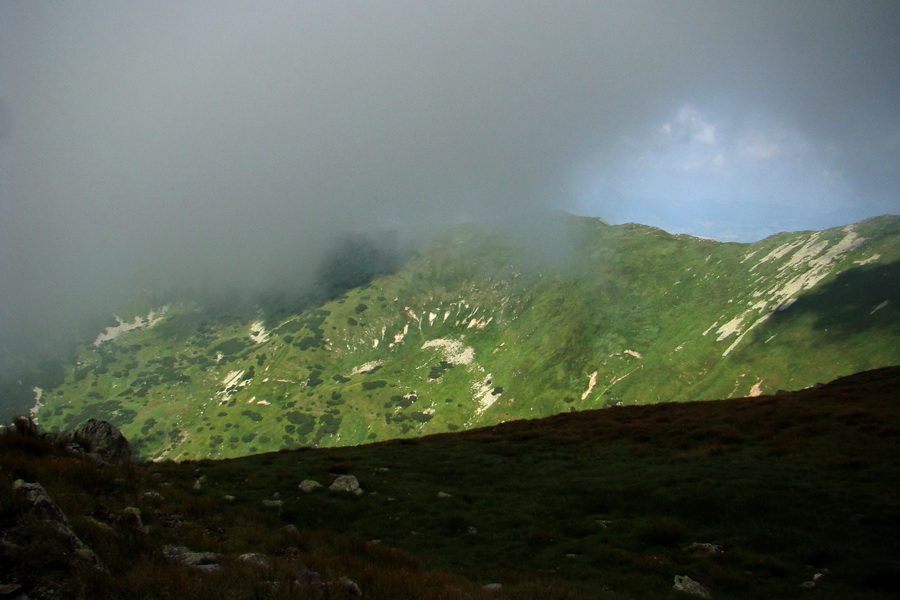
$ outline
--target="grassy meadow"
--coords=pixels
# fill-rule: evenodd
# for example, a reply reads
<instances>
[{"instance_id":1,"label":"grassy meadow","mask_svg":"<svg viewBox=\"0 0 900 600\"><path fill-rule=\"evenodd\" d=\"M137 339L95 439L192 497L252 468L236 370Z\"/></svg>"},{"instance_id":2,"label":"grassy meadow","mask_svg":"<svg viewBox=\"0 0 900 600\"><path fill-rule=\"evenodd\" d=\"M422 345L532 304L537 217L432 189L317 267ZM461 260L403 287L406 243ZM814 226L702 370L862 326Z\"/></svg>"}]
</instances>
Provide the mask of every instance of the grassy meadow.
<instances>
[{"instance_id":1,"label":"grassy meadow","mask_svg":"<svg viewBox=\"0 0 900 600\"><path fill-rule=\"evenodd\" d=\"M409 256L396 269L366 278L351 278L331 294L299 308L271 301L245 306L172 302L166 309L143 306L121 317L129 324L136 318L143 324L113 338L83 344L52 380L38 385L42 406L36 416L44 429L71 429L90 417L110 420L132 440L137 454L146 459L229 458L286 448L340 446L464 430L513 420L607 407L734 397L801 388L842 375L899 363L900 217L884 217L819 232L782 233L752 244L720 243L634 224L611 226L597 219L566 217L564 243L551 257L536 257L507 231L469 224L457 226Z\"/></svg>"}]
</instances>

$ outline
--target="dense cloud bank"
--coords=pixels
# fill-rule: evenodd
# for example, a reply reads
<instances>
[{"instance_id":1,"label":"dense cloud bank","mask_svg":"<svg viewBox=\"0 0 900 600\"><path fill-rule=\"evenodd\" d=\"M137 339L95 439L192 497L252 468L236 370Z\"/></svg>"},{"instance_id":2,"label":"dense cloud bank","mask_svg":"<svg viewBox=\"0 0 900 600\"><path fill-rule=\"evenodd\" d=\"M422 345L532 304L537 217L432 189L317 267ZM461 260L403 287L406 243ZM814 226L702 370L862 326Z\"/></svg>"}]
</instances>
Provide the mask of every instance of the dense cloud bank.
<instances>
[{"instance_id":1,"label":"dense cloud bank","mask_svg":"<svg viewBox=\"0 0 900 600\"><path fill-rule=\"evenodd\" d=\"M587 163L614 174L627 136L649 130L687 102L730 116L735 128L744 120L774 118L801 132L856 188L856 197L880 199L895 193L898 183L900 12L894 2L464 2L118 2L4 3L0 11L0 329L7 353L28 341L69 336L86 313L108 314L138 287L153 289L172 287L261 289L286 282L303 287L337 239L373 227L396 227L416 237L450 221L532 215L543 209L572 208L571 175Z\"/></svg>"}]
</instances>

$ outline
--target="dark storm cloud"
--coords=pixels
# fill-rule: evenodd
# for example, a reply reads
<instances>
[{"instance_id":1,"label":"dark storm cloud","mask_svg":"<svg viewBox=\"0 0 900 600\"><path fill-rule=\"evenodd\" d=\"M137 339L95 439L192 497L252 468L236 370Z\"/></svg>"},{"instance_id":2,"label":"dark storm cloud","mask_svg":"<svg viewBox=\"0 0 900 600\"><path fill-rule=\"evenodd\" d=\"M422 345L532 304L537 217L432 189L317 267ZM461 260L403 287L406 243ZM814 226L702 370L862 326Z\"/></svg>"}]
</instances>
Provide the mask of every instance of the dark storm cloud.
<instances>
[{"instance_id":1,"label":"dark storm cloud","mask_svg":"<svg viewBox=\"0 0 900 600\"><path fill-rule=\"evenodd\" d=\"M56 330L91 307L111 311L137 283L156 285L182 279L204 285L260 286L313 272L324 248L344 232L394 224L419 231L450 219L508 218L537 209L566 207L568 171L589 156L616 164L616 142L632 131L658 123L685 101L737 116L773 115L801 131L873 198L897 190L900 11L895 2L453 2L59 2L7 2L0 6L0 91L8 125L0 145L3 338L7 349L30 335Z\"/></svg>"}]
</instances>

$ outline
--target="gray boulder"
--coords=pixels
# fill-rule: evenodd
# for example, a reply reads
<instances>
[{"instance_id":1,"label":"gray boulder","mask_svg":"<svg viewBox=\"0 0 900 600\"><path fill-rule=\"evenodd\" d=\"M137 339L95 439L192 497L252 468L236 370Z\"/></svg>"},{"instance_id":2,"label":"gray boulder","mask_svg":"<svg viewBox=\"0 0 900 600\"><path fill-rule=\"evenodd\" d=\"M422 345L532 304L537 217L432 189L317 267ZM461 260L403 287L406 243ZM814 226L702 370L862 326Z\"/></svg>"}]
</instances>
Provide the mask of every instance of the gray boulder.
<instances>
[{"instance_id":1,"label":"gray boulder","mask_svg":"<svg viewBox=\"0 0 900 600\"><path fill-rule=\"evenodd\" d=\"M28 503L28 514L47 523L54 529L58 536L72 551L77 558L89 563L102 570L103 567L95 553L75 534L67 517L61 509L50 497L40 483L28 483L20 479L14 482L14 490L24 495Z\"/></svg>"},{"instance_id":2,"label":"gray boulder","mask_svg":"<svg viewBox=\"0 0 900 600\"><path fill-rule=\"evenodd\" d=\"M714 544L709 543L695 542L683 548L682 551L691 556L691 557L701 559L710 557L723 552L722 547Z\"/></svg>"},{"instance_id":3,"label":"gray boulder","mask_svg":"<svg viewBox=\"0 0 900 600\"><path fill-rule=\"evenodd\" d=\"M310 493L315 489L324 487L320 483L314 480L308 479L304 479L298 486L299 489L305 493Z\"/></svg>"},{"instance_id":4,"label":"gray boulder","mask_svg":"<svg viewBox=\"0 0 900 600\"><path fill-rule=\"evenodd\" d=\"M201 566L206 565L215 564L223 557L219 554L210 552L191 552L182 556L180 562L185 565L190 566Z\"/></svg>"},{"instance_id":5,"label":"gray boulder","mask_svg":"<svg viewBox=\"0 0 900 600\"><path fill-rule=\"evenodd\" d=\"M112 465L123 465L131 461L132 453L129 442L119 430L109 422L93 419L89 420L71 432L64 435L76 442L83 441L88 445L91 456L100 463Z\"/></svg>"},{"instance_id":6,"label":"gray boulder","mask_svg":"<svg viewBox=\"0 0 900 600\"><path fill-rule=\"evenodd\" d=\"M163 548L163 554L169 561L189 567L197 571L207 573L215 573L221 571L222 567L218 563L223 558L221 554L210 552L193 552L186 546L168 545Z\"/></svg>"},{"instance_id":7,"label":"gray boulder","mask_svg":"<svg viewBox=\"0 0 900 600\"><path fill-rule=\"evenodd\" d=\"M678 591L693 595L702 598L709 599L713 598L710 590L698 582L692 579L688 576L683 576L675 575L674 580L674 584L672 589Z\"/></svg>"},{"instance_id":8,"label":"gray boulder","mask_svg":"<svg viewBox=\"0 0 900 600\"><path fill-rule=\"evenodd\" d=\"M258 553L247 553L237 556L237 561L255 565L262 568L269 568L269 563L268 559L264 554Z\"/></svg>"},{"instance_id":9,"label":"gray boulder","mask_svg":"<svg viewBox=\"0 0 900 600\"><path fill-rule=\"evenodd\" d=\"M332 491L336 491L348 493L358 496L364 493L356 477L352 475L341 475L327 488Z\"/></svg>"},{"instance_id":10,"label":"gray boulder","mask_svg":"<svg viewBox=\"0 0 900 600\"><path fill-rule=\"evenodd\" d=\"M14 481L14 490L18 491L24 495L29 504L29 511L44 520L58 522L70 528L69 521L61 509L49 496L46 491L40 483L28 483L21 479Z\"/></svg>"}]
</instances>

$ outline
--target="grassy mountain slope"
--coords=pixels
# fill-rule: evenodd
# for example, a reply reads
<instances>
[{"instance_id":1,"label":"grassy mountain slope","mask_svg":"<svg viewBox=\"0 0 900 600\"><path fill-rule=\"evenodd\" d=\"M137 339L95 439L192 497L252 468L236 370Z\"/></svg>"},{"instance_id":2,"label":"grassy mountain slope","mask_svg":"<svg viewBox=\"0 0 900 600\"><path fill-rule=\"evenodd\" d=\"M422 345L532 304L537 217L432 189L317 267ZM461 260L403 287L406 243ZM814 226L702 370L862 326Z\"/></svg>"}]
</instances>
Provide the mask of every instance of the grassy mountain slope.
<instances>
[{"instance_id":1,"label":"grassy mountain slope","mask_svg":"<svg viewBox=\"0 0 900 600\"><path fill-rule=\"evenodd\" d=\"M290 584L304 570L313 569L327 579L350 576L368 600L515 598L521 600L690 598L672 590L674 576L686 575L708 587L716 599L895 599L900 587L896 526L899 516L900 368L892 367L846 377L825 386L782 395L730 400L616 407L513 422L476 430L356 446L285 451L233 459L134 464L124 469L101 467L42 438L0 434L0 526L18 528L20 548L0 543L0 582L21 584L31 598L270 598L351 597L315 595ZM63 508L78 536L96 552L107 571L61 559L58 538L19 516L22 502L12 489L12 480L40 481ZM205 576L164 559L163 547L169 543L216 554L223 569ZM319 488L305 494L297 485L310 478L327 486L343 473L357 476L364 493L356 495ZM236 557L247 552L264 553L267 568L241 562ZM134 527L135 507L150 534ZM482 589L489 582L502 584L500 591Z\"/></svg>"},{"instance_id":2,"label":"grassy mountain slope","mask_svg":"<svg viewBox=\"0 0 900 600\"><path fill-rule=\"evenodd\" d=\"M266 316L231 316L181 303L145 316L134 329L81 348L62 385L43 391L39 418L44 427L71 427L90 417L107 418L121 428L143 457L188 458L235 456L283 447L353 445L369 441L465 429L510 420L606 406L731 397L805 387L840 375L900 362L897 309L900 298L900 217L883 217L820 232L783 233L752 244L719 243L639 225L610 226L597 219L565 217L558 243L529 249L507 231L469 225L451 229L392 274L384 275L300 314L266 320Z\"/></svg>"}]
</instances>

